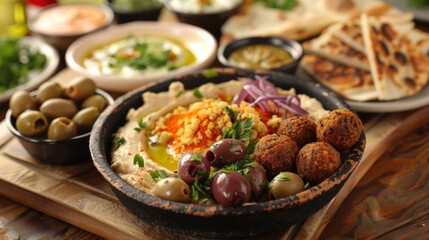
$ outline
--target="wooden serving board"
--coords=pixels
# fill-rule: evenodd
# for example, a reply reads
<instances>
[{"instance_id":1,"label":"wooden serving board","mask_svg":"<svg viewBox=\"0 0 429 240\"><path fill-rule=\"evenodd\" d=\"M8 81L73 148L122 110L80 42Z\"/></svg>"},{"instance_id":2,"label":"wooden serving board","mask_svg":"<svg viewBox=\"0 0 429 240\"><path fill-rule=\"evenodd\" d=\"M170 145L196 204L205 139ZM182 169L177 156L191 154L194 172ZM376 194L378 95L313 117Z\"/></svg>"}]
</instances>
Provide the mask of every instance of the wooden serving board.
<instances>
[{"instance_id":1,"label":"wooden serving board","mask_svg":"<svg viewBox=\"0 0 429 240\"><path fill-rule=\"evenodd\" d=\"M119 201L112 192L108 184L98 173L91 162L68 166L52 166L43 164L32 158L6 128L6 124L3 121L0 125L0 194L13 200L108 239L167 239L162 233L155 232L148 224L132 215ZM301 225L296 225L283 231L259 237L257 238L287 239L297 234L303 238L317 238L344 199L364 174L392 143L429 121L429 107L413 112L408 112L397 114L377 115L366 122L367 147L361 163L340 192L329 204ZM75 75L71 72L66 70L57 75L54 80L60 81Z\"/></svg>"}]
</instances>

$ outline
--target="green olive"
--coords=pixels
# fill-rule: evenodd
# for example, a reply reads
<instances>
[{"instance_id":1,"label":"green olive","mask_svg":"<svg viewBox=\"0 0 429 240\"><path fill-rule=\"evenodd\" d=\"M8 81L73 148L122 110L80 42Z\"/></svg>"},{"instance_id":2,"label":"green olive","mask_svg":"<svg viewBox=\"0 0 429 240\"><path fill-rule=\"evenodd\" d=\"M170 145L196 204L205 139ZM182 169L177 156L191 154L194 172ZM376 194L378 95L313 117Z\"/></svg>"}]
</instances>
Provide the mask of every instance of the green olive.
<instances>
[{"instance_id":1,"label":"green olive","mask_svg":"<svg viewBox=\"0 0 429 240\"><path fill-rule=\"evenodd\" d=\"M36 94L36 98L41 102L44 102L49 99L56 98L61 98L63 95L63 91L64 91L62 87L59 83L51 81L50 82L46 82L39 87Z\"/></svg>"},{"instance_id":2,"label":"green olive","mask_svg":"<svg viewBox=\"0 0 429 240\"><path fill-rule=\"evenodd\" d=\"M269 187L269 198L272 199L278 199L297 194L298 193L304 190L304 183L300 176L294 173L290 172L281 172L270 182Z\"/></svg>"},{"instance_id":3,"label":"green olive","mask_svg":"<svg viewBox=\"0 0 429 240\"><path fill-rule=\"evenodd\" d=\"M94 81L92 79L86 78L78 78L74 80L66 87L65 92L68 97L73 100L77 101L81 101L89 97L94 94L96 89L96 85Z\"/></svg>"},{"instance_id":4,"label":"green olive","mask_svg":"<svg viewBox=\"0 0 429 240\"><path fill-rule=\"evenodd\" d=\"M79 132L84 133L89 132L92 128L93 125L97 119L99 117L100 113L97 107L93 106L92 107L88 107L81 110L75 114L72 120L75 124L76 125Z\"/></svg>"},{"instance_id":5,"label":"green olive","mask_svg":"<svg viewBox=\"0 0 429 240\"><path fill-rule=\"evenodd\" d=\"M109 103L103 96L99 95L95 94L97 95L93 95L88 98L84 100L81 106L82 109L93 106L97 107L100 113L109 105Z\"/></svg>"},{"instance_id":6,"label":"green olive","mask_svg":"<svg viewBox=\"0 0 429 240\"><path fill-rule=\"evenodd\" d=\"M50 124L48 130L48 139L57 140L71 139L77 135L77 128L73 121L68 118L64 117L58 117L53 120Z\"/></svg>"},{"instance_id":7,"label":"green olive","mask_svg":"<svg viewBox=\"0 0 429 240\"><path fill-rule=\"evenodd\" d=\"M10 108L12 112L12 116L17 117L26 110L30 109L34 111L37 107L37 105L35 100L28 91L16 91L12 96L9 103L9 108Z\"/></svg>"},{"instance_id":8,"label":"green olive","mask_svg":"<svg viewBox=\"0 0 429 240\"><path fill-rule=\"evenodd\" d=\"M38 111L34 110L27 110L18 116L18 117L16 121L16 127L19 132L26 136L32 137L37 136L43 135L46 131L48 128L48 123L47 119L44 115L44 114Z\"/></svg>"},{"instance_id":9,"label":"green olive","mask_svg":"<svg viewBox=\"0 0 429 240\"><path fill-rule=\"evenodd\" d=\"M187 203L185 202L190 202L191 198L190 197L191 191L189 185L181 179L173 177L170 177L162 179L156 183L153 189L153 194L158 197L168 200Z\"/></svg>"},{"instance_id":10,"label":"green olive","mask_svg":"<svg viewBox=\"0 0 429 240\"><path fill-rule=\"evenodd\" d=\"M58 117L66 117L71 119L76 113L77 113L78 109L76 105L73 101L65 99L59 98L54 98L52 99L48 99L47 101L43 102L41 106L40 107L40 111L45 114L46 117L50 120L51 120Z\"/></svg>"}]
</instances>

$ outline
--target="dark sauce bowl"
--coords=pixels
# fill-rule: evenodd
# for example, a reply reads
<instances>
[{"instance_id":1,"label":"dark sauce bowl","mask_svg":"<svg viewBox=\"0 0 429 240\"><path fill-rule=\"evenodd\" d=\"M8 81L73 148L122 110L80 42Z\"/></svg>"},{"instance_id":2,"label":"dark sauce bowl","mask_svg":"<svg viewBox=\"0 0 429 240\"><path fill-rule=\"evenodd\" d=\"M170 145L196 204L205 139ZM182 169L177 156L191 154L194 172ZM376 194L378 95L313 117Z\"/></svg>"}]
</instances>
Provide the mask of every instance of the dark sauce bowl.
<instances>
[{"instance_id":1,"label":"dark sauce bowl","mask_svg":"<svg viewBox=\"0 0 429 240\"><path fill-rule=\"evenodd\" d=\"M246 70L253 70L251 69L245 69L232 63L229 59L232 53L240 48L251 45L260 44L265 44L281 48L288 52L291 56L293 60L288 63L277 68L268 69L271 71L276 71L291 74L295 74L300 61L303 56L303 49L300 43L296 41L279 37L250 37L248 38L244 38L232 41L221 46L218 50L217 56L220 63L227 67L231 67Z\"/></svg>"},{"instance_id":2,"label":"dark sauce bowl","mask_svg":"<svg viewBox=\"0 0 429 240\"><path fill-rule=\"evenodd\" d=\"M22 134L16 129L16 118L12 116L12 111L9 109L6 114L5 118L7 126L10 131L18 140L27 152L36 160L47 164L56 165L66 165L80 163L90 161L91 157L89 149L89 144L90 132L78 135L70 139L62 140L53 140L37 137L29 137ZM103 96L108 101L110 105L114 103L114 99L105 91L97 89L96 94Z\"/></svg>"},{"instance_id":3,"label":"dark sauce bowl","mask_svg":"<svg viewBox=\"0 0 429 240\"><path fill-rule=\"evenodd\" d=\"M183 83L186 89L193 89L207 82L219 83L246 77L252 78L256 75L267 76L270 82L278 87L286 89L295 88L297 93L304 93L319 100L323 105L325 109L331 110L339 108L348 108L347 104L331 91L318 84L307 81L301 81L293 76L275 72L251 72L228 68L206 70L194 74L176 78L134 90L118 98L115 103L106 109L97 120L92 131L90 141L90 149L95 167L110 185L113 191L126 208L150 226L150 231L156 231L158 235L170 238L182 238L186 235L201 238L228 238L247 237L275 231L284 230L289 226L301 222L320 209L334 197L357 166L362 156L365 146L365 135L362 131L359 141L347 153L343 159L343 164L333 175L319 184L295 195L280 199L250 205L233 207L213 206L206 206L168 201L143 192L132 186L120 177L111 167L111 154L114 135L120 127L126 123L126 115L131 108L137 108L143 104L142 93L149 92L161 92L168 91L168 87L172 82L179 81Z\"/></svg>"},{"instance_id":4,"label":"dark sauce bowl","mask_svg":"<svg viewBox=\"0 0 429 240\"><path fill-rule=\"evenodd\" d=\"M161 3L157 6L145 9L127 10L119 9L113 4L113 0L108 0L107 3L112 10L114 14L115 19L118 24L126 23L136 21L157 21L160 15L163 6Z\"/></svg>"}]
</instances>

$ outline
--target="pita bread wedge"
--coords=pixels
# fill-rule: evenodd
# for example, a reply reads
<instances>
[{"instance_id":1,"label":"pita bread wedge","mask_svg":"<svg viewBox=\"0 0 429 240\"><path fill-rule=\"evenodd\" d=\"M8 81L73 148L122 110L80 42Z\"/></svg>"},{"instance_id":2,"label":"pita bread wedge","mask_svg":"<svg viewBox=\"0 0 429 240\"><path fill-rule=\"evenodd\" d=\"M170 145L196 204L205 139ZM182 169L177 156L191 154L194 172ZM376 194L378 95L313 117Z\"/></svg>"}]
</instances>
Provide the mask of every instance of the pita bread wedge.
<instances>
[{"instance_id":1,"label":"pita bread wedge","mask_svg":"<svg viewBox=\"0 0 429 240\"><path fill-rule=\"evenodd\" d=\"M361 23L365 46L371 70L372 78L380 100L392 100L412 95L421 90L426 85L429 76L428 65L424 66L418 61L426 61L427 57L422 51L414 46L411 40L407 36L411 31L401 25L396 25L388 22L380 21L374 18L370 18L366 14L362 14Z\"/></svg>"},{"instance_id":2,"label":"pita bread wedge","mask_svg":"<svg viewBox=\"0 0 429 240\"><path fill-rule=\"evenodd\" d=\"M378 93L374 86L369 72L334 62L313 54L306 54L301 61L301 65L306 72L321 83L341 95L350 100L359 101L363 101L376 100L378 97Z\"/></svg>"},{"instance_id":3,"label":"pita bread wedge","mask_svg":"<svg viewBox=\"0 0 429 240\"><path fill-rule=\"evenodd\" d=\"M313 53L336 62L346 65L358 68L366 71L370 71L368 59L365 53L357 50L349 45L345 43L338 38L333 33L338 31L340 27L345 26L342 24L338 25L335 25L334 28L330 28L325 32L318 38L310 42L310 44L304 45L307 52Z\"/></svg>"}]
</instances>

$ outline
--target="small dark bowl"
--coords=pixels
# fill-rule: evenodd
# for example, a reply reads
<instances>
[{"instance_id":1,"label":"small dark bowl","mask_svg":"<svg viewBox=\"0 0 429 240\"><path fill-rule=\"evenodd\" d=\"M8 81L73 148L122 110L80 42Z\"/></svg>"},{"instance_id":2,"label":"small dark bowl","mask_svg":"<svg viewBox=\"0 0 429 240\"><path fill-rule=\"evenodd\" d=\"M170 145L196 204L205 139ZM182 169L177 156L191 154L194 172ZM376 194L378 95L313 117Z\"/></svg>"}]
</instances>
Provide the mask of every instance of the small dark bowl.
<instances>
[{"instance_id":1,"label":"small dark bowl","mask_svg":"<svg viewBox=\"0 0 429 240\"><path fill-rule=\"evenodd\" d=\"M131 22L136 21L157 21L160 15L162 9L162 5L160 2L159 6L152 8L148 9L144 9L132 11L128 11L116 8L115 7L112 3L112 0L108 0L107 2L112 10L114 14L116 22L119 24Z\"/></svg>"},{"instance_id":2,"label":"small dark bowl","mask_svg":"<svg viewBox=\"0 0 429 240\"><path fill-rule=\"evenodd\" d=\"M85 133L68 140L53 140L28 137L21 134L15 127L16 118L12 116L11 110L9 109L6 114L6 120L7 126L12 134L16 137L21 144L32 157L41 162L54 165L61 165L74 164L89 161L91 157L89 149L89 144L90 132ZM104 97L108 101L110 105L114 103L114 99L109 94L97 88L96 93Z\"/></svg>"},{"instance_id":3,"label":"small dark bowl","mask_svg":"<svg viewBox=\"0 0 429 240\"><path fill-rule=\"evenodd\" d=\"M293 59L290 63L277 68L269 69L272 71L276 71L291 74L295 74L296 70L303 55L303 49L300 43L296 41L279 37L250 37L236 40L228 43L220 47L218 50L217 56L220 63L227 67L242 68L230 62L229 58L232 53L236 50L242 47L255 44L266 44L271 45L282 48L290 53ZM244 70L250 70L249 68Z\"/></svg>"},{"instance_id":4,"label":"small dark bowl","mask_svg":"<svg viewBox=\"0 0 429 240\"><path fill-rule=\"evenodd\" d=\"M70 3L68 4L56 4L50 5L43 9L30 19L28 26L32 34L33 35L39 37L56 48L62 56L64 55L67 49L74 41L83 36L100 30L104 29L113 24L114 15L111 9L107 6L103 4L81 3ZM107 17L105 22L95 29L88 31L77 33L64 34L60 33L47 33L42 30L37 28L34 23L39 17L47 11L53 8L59 7L65 5L71 5L69 6L78 5L87 5L97 7L104 11Z\"/></svg>"},{"instance_id":5,"label":"small dark bowl","mask_svg":"<svg viewBox=\"0 0 429 240\"><path fill-rule=\"evenodd\" d=\"M169 11L173 12L180 22L186 23L200 27L208 31L217 39L219 39L221 35L221 28L228 18L235 14L241 6L244 1L242 1L231 9L221 11L206 13L196 13L182 12L177 10L172 7L169 0L165 0L164 5Z\"/></svg>"},{"instance_id":6,"label":"small dark bowl","mask_svg":"<svg viewBox=\"0 0 429 240\"><path fill-rule=\"evenodd\" d=\"M300 222L319 210L333 198L360 161L365 147L365 135L363 131L359 140L344 158L344 163L332 176L318 185L292 196L276 200L246 206L230 207L221 207L186 204L164 200L142 192L128 184L115 172L110 168L113 136L121 126L125 125L127 112L132 108L137 108L143 104L142 93L147 92L160 92L167 91L170 84L175 81L182 81L186 89L192 89L208 82L219 83L242 77L253 77L257 74L267 76L272 83L279 87L287 89L295 88L298 93L303 93L316 98L322 103L325 109L349 108L347 104L333 93L320 85L310 82L297 80L294 76L273 72L249 72L233 69L211 69L199 73L165 81L145 88L140 88L126 94L119 98L101 114L94 126L90 140L90 149L96 168L109 183L119 199L130 211L159 232L170 237L176 237L191 236L209 238L219 238L246 237L279 230L284 230L289 226Z\"/></svg>"}]
</instances>

